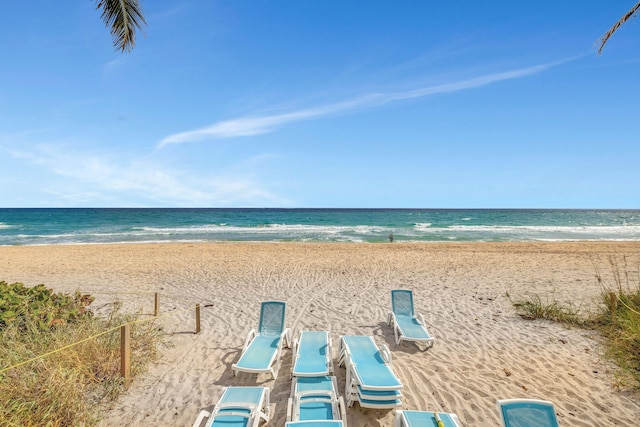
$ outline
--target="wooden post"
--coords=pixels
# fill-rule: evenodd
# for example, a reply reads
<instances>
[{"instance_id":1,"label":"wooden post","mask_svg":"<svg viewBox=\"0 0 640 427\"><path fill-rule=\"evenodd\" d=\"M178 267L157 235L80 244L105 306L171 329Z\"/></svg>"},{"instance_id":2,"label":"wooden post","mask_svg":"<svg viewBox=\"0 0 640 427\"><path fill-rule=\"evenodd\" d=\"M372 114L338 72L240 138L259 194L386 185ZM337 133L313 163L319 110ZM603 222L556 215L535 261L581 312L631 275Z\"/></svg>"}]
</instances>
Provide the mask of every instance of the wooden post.
<instances>
[{"instance_id":1,"label":"wooden post","mask_svg":"<svg viewBox=\"0 0 640 427\"><path fill-rule=\"evenodd\" d=\"M159 293L156 292L155 294L154 305L154 316L156 316L156 318L159 314L160 304Z\"/></svg>"},{"instance_id":2,"label":"wooden post","mask_svg":"<svg viewBox=\"0 0 640 427\"><path fill-rule=\"evenodd\" d=\"M197 304L196 307L196 327L195 332L196 334L200 333L201 329L200 314L200 304Z\"/></svg>"},{"instance_id":3,"label":"wooden post","mask_svg":"<svg viewBox=\"0 0 640 427\"><path fill-rule=\"evenodd\" d=\"M126 324L121 327L121 375L124 379L125 385L129 385L130 381L131 363L131 329L130 324Z\"/></svg>"}]
</instances>

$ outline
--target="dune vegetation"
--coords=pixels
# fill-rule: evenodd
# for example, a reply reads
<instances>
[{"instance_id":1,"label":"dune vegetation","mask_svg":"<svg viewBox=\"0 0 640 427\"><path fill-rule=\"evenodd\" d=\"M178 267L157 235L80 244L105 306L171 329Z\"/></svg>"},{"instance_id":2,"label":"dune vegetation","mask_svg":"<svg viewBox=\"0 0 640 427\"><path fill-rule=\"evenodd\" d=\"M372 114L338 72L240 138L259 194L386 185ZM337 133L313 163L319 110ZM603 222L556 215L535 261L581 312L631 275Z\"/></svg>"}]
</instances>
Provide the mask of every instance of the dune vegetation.
<instances>
[{"instance_id":1,"label":"dune vegetation","mask_svg":"<svg viewBox=\"0 0 640 427\"><path fill-rule=\"evenodd\" d=\"M543 298L538 295L532 295L516 298L508 296L519 314L525 319L544 319L598 331L604 347L604 355L620 368L615 374L615 383L619 386L640 390L640 267L631 265L627 257L618 258L610 256L611 273L606 275L597 269L595 277L601 287L601 292L594 312L582 313L573 305L559 302L552 298Z\"/></svg>"},{"instance_id":2,"label":"dune vegetation","mask_svg":"<svg viewBox=\"0 0 640 427\"><path fill-rule=\"evenodd\" d=\"M106 318L94 316L89 306L94 299L89 295L56 293L42 285L27 287L20 283L0 282L0 335L2 343L0 347L0 426L62 426L95 425L99 416L98 405L114 400L126 387L120 373L120 325L132 322L132 377L138 374L158 356L158 347L162 340L162 332L153 321L137 322L139 314L120 314L117 304Z\"/></svg>"}]
</instances>

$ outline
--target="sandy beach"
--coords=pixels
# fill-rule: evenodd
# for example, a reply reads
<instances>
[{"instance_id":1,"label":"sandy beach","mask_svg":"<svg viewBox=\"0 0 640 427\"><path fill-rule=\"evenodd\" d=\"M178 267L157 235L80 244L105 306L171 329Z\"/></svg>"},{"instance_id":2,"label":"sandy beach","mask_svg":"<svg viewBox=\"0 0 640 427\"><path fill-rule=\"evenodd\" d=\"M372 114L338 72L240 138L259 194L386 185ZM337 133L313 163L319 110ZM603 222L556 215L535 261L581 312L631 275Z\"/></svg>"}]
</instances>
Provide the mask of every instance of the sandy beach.
<instances>
[{"instance_id":1,"label":"sandy beach","mask_svg":"<svg viewBox=\"0 0 640 427\"><path fill-rule=\"evenodd\" d=\"M594 307L601 289L595 278L596 269L610 278L609 256L628 255L637 269L640 242L583 242L577 243L415 243L411 244L201 243L0 247L0 280L36 285L42 282L58 291L91 293L96 299L92 306L99 314L115 300L122 301L126 310L141 310L146 315L153 312L153 292L161 293L161 313L181 309L179 314L161 319L171 346L163 351L162 359L134 382L124 397L105 410L101 426L191 426L200 410L212 408L226 385L264 385L271 388L272 426L284 426L290 386L291 349L284 349L280 376L274 381L267 375L232 374L231 365L237 361L248 330L257 326L260 302L273 299L287 302L287 325L295 335L302 330L330 330L338 383L342 394L346 372L336 364L339 335L373 335L378 344L388 344L393 354L393 368L403 383L403 408L457 413L464 426L499 426L495 400L518 397L539 398L554 402L561 426L637 425L640 415L639 395L614 388L613 368L602 358L602 350L592 332L541 321L525 321L515 313L506 293L515 297L534 294L572 303L584 311ZM390 304L390 290L399 288L413 289L416 309L424 314L429 331L437 339L432 349L422 352L413 344L394 345L392 329L385 323ZM363 409L356 404L347 410L348 425L358 427L393 427L394 411ZM198 303L202 305L202 333L193 335L195 312L183 310Z\"/></svg>"}]
</instances>

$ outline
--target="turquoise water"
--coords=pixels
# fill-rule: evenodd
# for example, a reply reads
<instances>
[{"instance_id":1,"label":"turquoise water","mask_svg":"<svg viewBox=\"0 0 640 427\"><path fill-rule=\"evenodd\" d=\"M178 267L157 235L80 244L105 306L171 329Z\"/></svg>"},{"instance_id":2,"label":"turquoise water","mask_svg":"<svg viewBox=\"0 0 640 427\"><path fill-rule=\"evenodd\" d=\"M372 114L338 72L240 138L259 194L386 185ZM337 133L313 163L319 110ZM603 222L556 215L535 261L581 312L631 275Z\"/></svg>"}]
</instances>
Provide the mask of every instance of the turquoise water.
<instances>
[{"instance_id":1,"label":"turquoise water","mask_svg":"<svg viewBox=\"0 0 640 427\"><path fill-rule=\"evenodd\" d=\"M301 241L324 242L386 242L391 233L395 241L553 241L600 240L639 241L640 237L640 210L558 210L454 209L151 209L0 209L0 245L36 245L105 243L225 241Z\"/></svg>"}]
</instances>

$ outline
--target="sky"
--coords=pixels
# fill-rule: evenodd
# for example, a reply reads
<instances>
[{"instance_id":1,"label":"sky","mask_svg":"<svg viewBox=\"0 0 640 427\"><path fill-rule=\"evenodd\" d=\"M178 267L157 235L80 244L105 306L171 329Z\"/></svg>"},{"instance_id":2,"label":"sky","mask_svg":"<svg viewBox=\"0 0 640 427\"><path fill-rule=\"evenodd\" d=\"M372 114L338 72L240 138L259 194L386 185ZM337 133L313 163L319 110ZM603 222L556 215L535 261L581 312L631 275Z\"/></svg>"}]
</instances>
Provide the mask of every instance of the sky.
<instances>
[{"instance_id":1,"label":"sky","mask_svg":"<svg viewBox=\"0 0 640 427\"><path fill-rule=\"evenodd\" d=\"M130 54L116 51L93 0L31 0L4 4L0 34L0 207L199 207L384 208L640 208L640 21L634 19L615 33L598 57L595 41L634 4L635 0L494 1L270 0L140 0L148 24Z\"/></svg>"}]
</instances>

